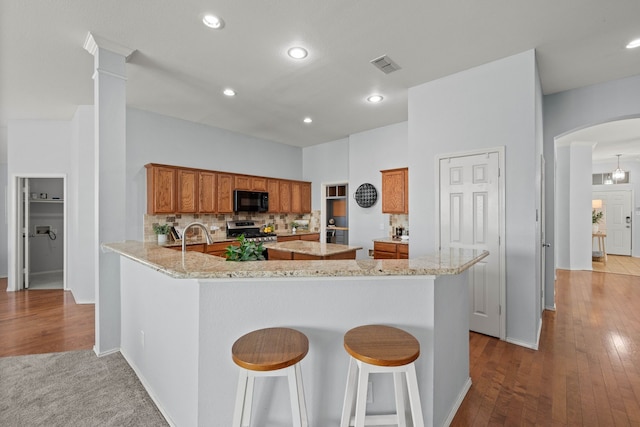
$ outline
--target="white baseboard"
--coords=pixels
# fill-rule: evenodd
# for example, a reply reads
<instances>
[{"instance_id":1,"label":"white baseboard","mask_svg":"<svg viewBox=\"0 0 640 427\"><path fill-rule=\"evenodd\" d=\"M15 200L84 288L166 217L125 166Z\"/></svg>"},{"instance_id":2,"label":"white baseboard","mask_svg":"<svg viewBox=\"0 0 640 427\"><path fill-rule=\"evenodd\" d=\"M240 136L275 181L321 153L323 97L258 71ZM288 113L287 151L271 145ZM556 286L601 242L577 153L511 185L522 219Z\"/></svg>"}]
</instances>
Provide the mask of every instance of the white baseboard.
<instances>
[{"instance_id":1,"label":"white baseboard","mask_svg":"<svg viewBox=\"0 0 640 427\"><path fill-rule=\"evenodd\" d=\"M169 416L161 405L157 398L152 389L144 377L140 373L140 371L136 365L129 360L131 359L127 357L126 353L121 350L119 350L123 357L127 362L134 372L152 400L160 412L167 422L171 427L176 427L176 425Z\"/></svg>"},{"instance_id":2,"label":"white baseboard","mask_svg":"<svg viewBox=\"0 0 640 427\"><path fill-rule=\"evenodd\" d=\"M538 350L538 347L536 343L531 343L513 339L507 337L506 342L517 345L523 347L535 350Z\"/></svg>"},{"instance_id":3,"label":"white baseboard","mask_svg":"<svg viewBox=\"0 0 640 427\"><path fill-rule=\"evenodd\" d=\"M97 357L102 357L119 352L120 350L116 348L117 349L113 349L100 353L98 352L96 347L94 344L93 350Z\"/></svg>"},{"instance_id":4,"label":"white baseboard","mask_svg":"<svg viewBox=\"0 0 640 427\"><path fill-rule=\"evenodd\" d=\"M449 426L452 422L458 410L462 403L472 384L470 376L465 383L458 396L453 406L450 411L448 416L442 426Z\"/></svg>"},{"instance_id":5,"label":"white baseboard","mask_svg":"<svg viewBox=\"0 0 640 427\"><path fill-rule=\"evenodd\" d=\"M539 325L537 334L536 345L535 350L539 349L540 338L542 329L542 317L540 317L539 321Z\"/></svg>"}]
</instances>

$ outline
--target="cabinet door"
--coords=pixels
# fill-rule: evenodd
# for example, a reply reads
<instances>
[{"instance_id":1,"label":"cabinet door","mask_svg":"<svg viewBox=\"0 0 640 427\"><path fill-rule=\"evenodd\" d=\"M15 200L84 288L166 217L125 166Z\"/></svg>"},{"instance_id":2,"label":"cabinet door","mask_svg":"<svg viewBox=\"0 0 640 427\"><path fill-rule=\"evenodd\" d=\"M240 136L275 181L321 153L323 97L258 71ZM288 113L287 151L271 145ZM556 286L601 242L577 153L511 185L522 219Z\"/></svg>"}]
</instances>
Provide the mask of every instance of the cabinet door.
<instances>
[{"instance_id":1,"label":"cabinet door","mask_svg":"<svg viewBox=\"0 0 640 427\"><path fill-rule=\"evenodd\" d=\"M216 213L216 205L215 207L216 197L216 174L212 172L199 171L199 213Z\"/></svg>"},{"instance_id":2,"label":"cabinet door","mask_svg":"<svg viewBox=\"0 0 640 427\"><path fill-rule=\"evenodd\" d=\"M178 203L177 212L182 213L196 213L198 210L197 201L198 203L198 174L197 170L179 169L177 171L177 194L177 201Z\"/></svg>"},{"instance_id":3,"label":"cabinet door","mask_svg":"<svg viewBox=\"0 0 640 427\"><path fill-rule=\"evenodd\" d=\"M235 175L234 178L234 188L232 189L247 190L251 190L251 177L242 175Z\"/></svg>"},{"instance_id":4,"label":"cabinet door","mask_svg":"<svg viewBox=\"0 0 640 427\"><path fill-rule=\"evenodd\" d=\"M267 182L267 178L257 177L252 177L251 182L251 190L256 191L268 191Z\"/></svg>"},{"instance_id":5,"label":"cabinet door","mask_svg":"<svg viewBox=\"0 0 640 427\"><path fill-rule=\"evenodd\" d=\"M280 199L279 195L280 193L279 184L279 180L269 179L267 182L267 191L269 195L269 206L268 213L276 213L280 212Z\"/></svg>"},{"instance_id":6,"label":"cabinet door","mask_svg":"<svg viewBox=\"0 0 640 427\"><path fill-rule=\"evenodd\" d=\"M147 165L147 213L151 214L176 213L176 169L170 167Z\"/></svg>"},{"instance_id":7,"label":"cabinet door","mask_svg":"<svg viewBox=\"0 0 640 427\"><path fill-rule=\"evenodd\" d=\"M311 183L302 182L301 185L301 207L302 213L311 213L312 208L311 207L312 203L311 196Z\"/></svg>"},{"instance_id":8,"label":"cabinet door","mask_svg":"<svg viewBox=\"0 0 640 427\"><path fill-rule=\"evenodd\" d=\"M320 234L318 233L309 233L311 234L306 234L300 235L300 240L309 241L319 241L320 239Z\"/></svg>"},{"instance_id":9,"label":"cabinet door","mask_svg":"<svg viewBox=\"0 0 640 427\"><path fill-rule=\"evenodd\" d=\"M279 190L280 208L280 212L287 213L291 212L291 181L279 181Z\"/></svg>"},{"instance_id":10,"label":"cabinet door","mask_svg":"<svg viewBox=\"0 0 640 427\"><path fill-rule=\"evenodd\" d=\"M398 169L382 171L382 212L399 214L408 213L408 171L405 167L404 169Z\"/></svg>"},{"instance_id":11,"label":"cabinet door","mask_svg":"<svg viewBox=\"0 0 640 427\"><path fill-rule=\"evenodd\" d=\"M285 242L289 241L300 240L300 236L298 235L289 235L287 236L278 236L277 238L277 242Z\"/></svg>"},{"instance_id":12,"label":"cabinet door","mask_svg":"<svg viewBox=\"0 0 640 427\"><path fill-rule=\"evenodd\" d=\"M291 182L291 213L302 213L301 182Z\"/></svg>"},{"instance_id":13,"label":"cabinet door","mask_svg":"<svg viewBox=\"0 0 640 427\"><path fill-rule=\"evenodd\" d=\"M217 174L217 213L233 213L233 194L234 176L230 174Z\"/></svg>"}]
</instances>

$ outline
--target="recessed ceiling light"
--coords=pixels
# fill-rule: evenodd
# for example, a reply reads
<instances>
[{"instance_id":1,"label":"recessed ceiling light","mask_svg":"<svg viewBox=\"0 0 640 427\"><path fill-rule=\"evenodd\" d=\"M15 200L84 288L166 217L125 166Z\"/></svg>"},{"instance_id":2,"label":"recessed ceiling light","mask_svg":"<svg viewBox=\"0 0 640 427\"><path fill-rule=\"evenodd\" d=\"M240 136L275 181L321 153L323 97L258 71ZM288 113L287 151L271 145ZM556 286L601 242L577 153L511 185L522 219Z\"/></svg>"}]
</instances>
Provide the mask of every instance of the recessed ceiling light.
<instances>
[{"instance_id":1,"label":"recessed ceiling light","mask_svg":"<svg viewBox=\"0 0 640 427\"><path fill-rule=\"evenodd\" d=\"M311 124L313 120L309 117L305 117L303 120L303 122L309 124L310 122Z\"/></svg>"},{"instance_id":2,"label":"recessed ceiling light","mask_svg":"<svg viewBox=\"0 0 640 427\"><path fill-rule=\"evenodd\" d=\"M626 45L626 48L631 49L635 48L640 47L640 39L635 39Z\"/></svg>"},{"instance_id":3,"label":"recessed ceiling light","mask_svg":"<svg viewBox=\"0 0 640 427\"><path fill-rule=\"evenodd\" d=\"M236 93L233 89L229 88L225 88L227 89L224 89L223 94L229 97L235 96L236 94Z\"/></svg>"},{"instance_id":4,"label":"recessed ceiling light","mask_svg":"<svg viewBox=\"0 0 640 427\"><path fill-rule=\"evenodd\" d=\"M306 58L308 54L307 50L301 47L292 47L287 52L290 57L296 59L302 59Z\"/></svg>"},{"instance_id":5,"label":"recessed ceiling light","mask_svg":"<svg viewBox=\"0 0 640 427\"><path fill-rule=\"evenodd\" d=\"M367 99L368 102L373 103L378 103L382 101L384 99L382 95L375 94L370 96Z\"/></svg>"},{"instance_id":6,"label":"recessed ceiling light","mask_svg":"<svg viewBox=\"0 0 640 427\"><path fill-rule=\"evenodd\" d=\"M220 18L214 15L205 15L203 18L203 23L207 26L214 29L222 29L224 26L224 21Z\"/></svg>"}]
</instances>

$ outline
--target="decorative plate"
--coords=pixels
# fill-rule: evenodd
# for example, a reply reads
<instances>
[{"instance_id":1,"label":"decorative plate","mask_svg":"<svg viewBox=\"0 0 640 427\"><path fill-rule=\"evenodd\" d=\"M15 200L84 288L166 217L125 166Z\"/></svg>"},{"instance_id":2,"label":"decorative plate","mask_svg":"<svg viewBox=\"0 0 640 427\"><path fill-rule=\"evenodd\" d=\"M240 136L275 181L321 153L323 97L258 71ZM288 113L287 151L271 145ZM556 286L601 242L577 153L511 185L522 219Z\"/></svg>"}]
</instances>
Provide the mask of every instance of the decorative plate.
<instances>
[{"instance_id":1,"label":"decorative plate","mask_svg":"<svg viewBox=\"0 0 640 427\"><path fill-rule=\"evenodd\" d=\"M368 208L372 206L376 203L377 199L377 190L371 183L365 183L360 185L354 194L354 197L357 203L361 207Z\"/></svg>"}]
</instances>

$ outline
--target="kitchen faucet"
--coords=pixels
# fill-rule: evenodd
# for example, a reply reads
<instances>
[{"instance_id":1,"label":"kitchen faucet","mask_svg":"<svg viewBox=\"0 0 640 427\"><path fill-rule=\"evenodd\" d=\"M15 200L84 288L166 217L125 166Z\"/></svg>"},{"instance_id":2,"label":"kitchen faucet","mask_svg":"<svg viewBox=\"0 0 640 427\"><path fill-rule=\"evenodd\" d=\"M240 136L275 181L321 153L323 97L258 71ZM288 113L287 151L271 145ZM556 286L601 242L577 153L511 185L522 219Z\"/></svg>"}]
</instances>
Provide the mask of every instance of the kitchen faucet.
<instances>
[{"instance_id":1,"label":"kitchen faucet","mask_svg":"<svg viewBox=\"0 0 640 427\"><path fill-rule=\"evenodd\" d=\"M202 229L204 233L206 238L207 244L211 244L214 242L213 241L205 225L199 222L193 222L189 224L183 229L182 236L182 253L184 254L186 250L186 234L188 229L193 226L196 226Z\"/></svg>"}]
</instances>

